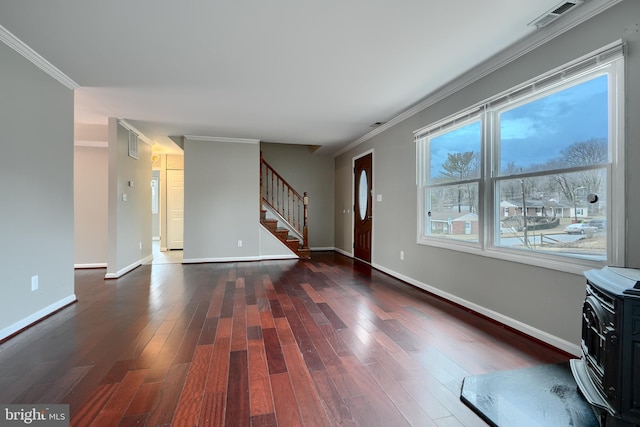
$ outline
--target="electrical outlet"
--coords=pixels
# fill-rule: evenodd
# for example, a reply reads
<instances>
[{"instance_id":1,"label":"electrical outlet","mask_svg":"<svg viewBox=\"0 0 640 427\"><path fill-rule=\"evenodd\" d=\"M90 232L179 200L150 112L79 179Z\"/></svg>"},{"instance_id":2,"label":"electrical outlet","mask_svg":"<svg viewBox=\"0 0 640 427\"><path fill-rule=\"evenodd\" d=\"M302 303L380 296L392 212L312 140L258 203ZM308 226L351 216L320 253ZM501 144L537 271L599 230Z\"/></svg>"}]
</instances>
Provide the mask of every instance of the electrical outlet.
<instances>
[{"instance_id":1,"label":"electrical outlet","mask_svg":"<svg viewBox=\"0 0 640 427\"><path fill-rule=\"evenodd\" d=\"M404 260L404 251L400 251L400 260Z\"/></svg>"},{"instance_id":2,"label":"electrical outlet","mask_svg":"<svg viewBox=\"0 0 640 427\"><path fill-rule=\"evenodd\" d=\"M242 240L238 240L237 242L237 246L240 247L242 247L242 242L243 244Z\"/></svg>"},{"instance_id":3,"label":"electrical outlet","mask_svg":"<svg viewBox=\"0 0 640 427\"><path fill-rule=\"evenodd\" d=\"M139 249L142 250L142 243L140 240L139 245Z\"/></svg>"},{"instance_id":4,"label":"electrical outlet","mask_svg":"<svg viewBox=\"0 0 640 427\"><path fill-rule=\"evenodd\" d=\"M38 289L39 285L38 280L39 282L39 276L37 275L35 275L31 277L31 289L32 291L36 291Z\"/></svg>"}]
</instances>

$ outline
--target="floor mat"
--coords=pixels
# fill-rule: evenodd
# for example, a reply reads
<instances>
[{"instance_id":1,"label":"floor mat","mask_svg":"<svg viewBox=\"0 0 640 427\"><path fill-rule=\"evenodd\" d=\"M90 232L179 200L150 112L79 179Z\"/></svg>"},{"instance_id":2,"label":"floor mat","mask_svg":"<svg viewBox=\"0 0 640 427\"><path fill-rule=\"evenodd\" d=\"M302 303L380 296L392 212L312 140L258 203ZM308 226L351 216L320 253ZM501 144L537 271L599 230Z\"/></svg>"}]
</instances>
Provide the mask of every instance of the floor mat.
<instances>
[{"instance_id":1,"label":"floor mat","mask_svg":"<svg viewBox=\"0 0 640 427\"><path fill-rule=\"evenodd\" d=\"M529 368L499 372L464 378L460 399L491 426L508 427L535 427L565 427L569 426L580 427L599 427L599 423L589 404L579 392L568 362L564 363L544 365Z\"/></svg>"}]
</instances>

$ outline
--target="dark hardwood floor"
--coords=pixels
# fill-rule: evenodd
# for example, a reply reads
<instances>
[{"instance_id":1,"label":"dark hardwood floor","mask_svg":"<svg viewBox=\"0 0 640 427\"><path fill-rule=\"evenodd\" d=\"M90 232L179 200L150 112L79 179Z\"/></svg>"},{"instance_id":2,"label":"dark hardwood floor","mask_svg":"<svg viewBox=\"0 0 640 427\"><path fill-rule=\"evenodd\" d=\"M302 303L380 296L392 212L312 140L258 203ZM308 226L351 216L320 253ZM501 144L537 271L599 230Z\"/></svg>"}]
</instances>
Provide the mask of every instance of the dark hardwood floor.
<instances>
[{"instance_id":1,"label":"dark hardwood floor","mask_svg":"<svg viewBox=\"0 0 640 427\"><path fill-rule=\"evenodd\" d=\"M104 270L76 270L76 291L78 302L0 345L0 403L70 403L72 425L81 426L344 426L481 426L486 424L459 400L460 386L465 376L569 360L568 356L443 301L337 253L314 253L310 261L273 261L240 263L144 265L117 280L103 280Z\"/></svg>"}]
</instances>

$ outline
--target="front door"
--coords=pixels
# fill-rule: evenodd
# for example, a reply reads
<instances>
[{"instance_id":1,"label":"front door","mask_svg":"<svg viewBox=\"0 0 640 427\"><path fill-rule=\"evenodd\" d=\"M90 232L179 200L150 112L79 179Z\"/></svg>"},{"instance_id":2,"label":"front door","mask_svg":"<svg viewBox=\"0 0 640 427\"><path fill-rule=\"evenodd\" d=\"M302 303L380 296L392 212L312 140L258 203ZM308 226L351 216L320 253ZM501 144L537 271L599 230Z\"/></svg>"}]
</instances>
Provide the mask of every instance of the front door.
<instances>
[{"instance_id":1,"label":"front door","mask_svg":"<svg viewBox=\"0 0 640 427\"><path fill-rule=\"evenodd\" d=\"M372 152L355 160L354 171L354 198L355 202L354 211L354 256L357 258L367 262L371 262L372 222Z\"/></svg>"}]
</instances>

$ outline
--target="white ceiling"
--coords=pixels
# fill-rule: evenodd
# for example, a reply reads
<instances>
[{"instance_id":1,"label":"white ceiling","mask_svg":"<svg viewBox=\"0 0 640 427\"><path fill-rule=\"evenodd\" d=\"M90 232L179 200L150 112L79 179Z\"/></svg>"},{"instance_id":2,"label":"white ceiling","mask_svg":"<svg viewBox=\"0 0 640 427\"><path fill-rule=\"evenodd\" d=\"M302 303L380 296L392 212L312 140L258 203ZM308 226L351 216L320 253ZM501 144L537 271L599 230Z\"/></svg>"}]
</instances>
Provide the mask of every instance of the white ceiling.
<instances>
[{"instance_id":1,"label":"white ceiling","mask_svg":"<svg viewBox=\"0 0 640 427\"><path fill-rule=\"evenodd\" d=\"M82 124L106 124L108 117L123 118L153 142L174 146L168 136L192 135L259 139L263 141L323 146L322 151L332 153L372 131L371 124L391 120L460 75L537 30L527 24L558 4L558 0L187 0L94 0L4 1L0 2L0 25L64 73L80 87L75 92L75 121Z\"/></svg>"}]
</instances>

